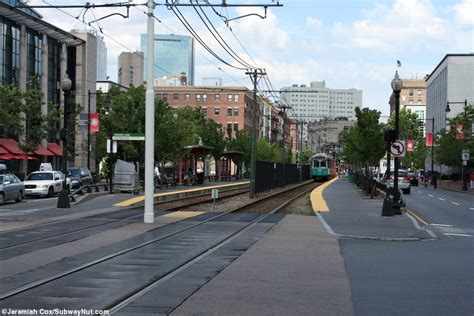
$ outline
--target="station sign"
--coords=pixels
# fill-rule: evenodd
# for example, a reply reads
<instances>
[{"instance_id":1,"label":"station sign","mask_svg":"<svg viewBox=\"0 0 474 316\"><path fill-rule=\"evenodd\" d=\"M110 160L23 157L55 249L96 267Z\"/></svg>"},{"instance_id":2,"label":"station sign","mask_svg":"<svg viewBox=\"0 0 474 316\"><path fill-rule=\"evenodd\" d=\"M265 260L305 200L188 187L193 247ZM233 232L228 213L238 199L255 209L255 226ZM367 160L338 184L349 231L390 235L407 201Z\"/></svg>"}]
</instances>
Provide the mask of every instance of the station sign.
<instances>
[{"instance_id":1,"label":"station sign","mask_svg":"<svg viewBox=\"0 0 474 316\"><path fill-rule=\"evenodd\" d=\"M115 140L127 140L136 141L145 140L145 135L142 133L114 133L112 139Z\"/></svg>"}]
</instances>

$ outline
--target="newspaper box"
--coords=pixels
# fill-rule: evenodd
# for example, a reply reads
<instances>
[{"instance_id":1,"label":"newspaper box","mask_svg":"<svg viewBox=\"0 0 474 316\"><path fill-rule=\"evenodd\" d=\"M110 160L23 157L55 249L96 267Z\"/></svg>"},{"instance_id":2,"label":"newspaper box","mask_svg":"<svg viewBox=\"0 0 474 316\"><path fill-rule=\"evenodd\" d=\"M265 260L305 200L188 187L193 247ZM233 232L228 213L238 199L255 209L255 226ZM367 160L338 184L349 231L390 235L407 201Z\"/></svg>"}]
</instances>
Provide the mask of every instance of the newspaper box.
<instances>
[{"instance_id":1,"label":"newspaper box","mask_svg":"<svg viewBox=\"0 0 474 316\"><path fill-rule=\"evenodd\" d=\"M113 183L114 187L114 191L123 192L131 192L137 195L140 188L139 177L139 163L128 162L118 159L115 165Z\"/></svg>"}]
</instances>

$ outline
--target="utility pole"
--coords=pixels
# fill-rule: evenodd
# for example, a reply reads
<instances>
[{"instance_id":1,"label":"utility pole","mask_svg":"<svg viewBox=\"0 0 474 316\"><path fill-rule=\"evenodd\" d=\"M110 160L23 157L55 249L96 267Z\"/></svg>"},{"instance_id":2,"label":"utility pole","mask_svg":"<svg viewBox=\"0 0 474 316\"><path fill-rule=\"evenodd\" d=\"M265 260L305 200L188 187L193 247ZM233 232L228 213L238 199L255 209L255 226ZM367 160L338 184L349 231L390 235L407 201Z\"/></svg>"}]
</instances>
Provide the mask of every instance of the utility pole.
<instances>
[{"instance_id":1,"label":"utility pole","mask_svg":"<svg viewBox=\"0 0 474 316\"><path fill-rule=\"evenodd\" d=\"M260 69L256 69L253 71L247 71L245 75L249 75L251 79L254 86L253 95L252 121L251 150L251 163L250 186L250 198L255 198L255 186L256 164L256 124L257 108L258 104L257 99L257 87L259 80L262 76L266 75L266 73Z\"/></svg>"},{"instance_id":2,"label":"utility pole","mask_svg":"<svg viewBox=\"0 0 474 316\"><path fill-rule=\"evenodd\" d=\"M286 109L291 109L291 106L283 105L279 106L278 107L278 108L283 110L283 122L282 141L282 149L281 149L283 161L283 187L285 186L286 182L286 176L285 172L286 166L286 144L285 140L286 132Z\"/></svg>"},{"instance_id":3,"label":"utility pole","mask_svg":"<svg viewBox=\"0 0 474 316\"><path fill-rule=\"evenodd\" d=\"M305 123L304 120L301 120L300 123L301 129L300 134L300 138L299 157L299 182L302 182L302 168L303 164L302 159L303 139L303 135L304 123Z\"/></svg>"}]
</instances>

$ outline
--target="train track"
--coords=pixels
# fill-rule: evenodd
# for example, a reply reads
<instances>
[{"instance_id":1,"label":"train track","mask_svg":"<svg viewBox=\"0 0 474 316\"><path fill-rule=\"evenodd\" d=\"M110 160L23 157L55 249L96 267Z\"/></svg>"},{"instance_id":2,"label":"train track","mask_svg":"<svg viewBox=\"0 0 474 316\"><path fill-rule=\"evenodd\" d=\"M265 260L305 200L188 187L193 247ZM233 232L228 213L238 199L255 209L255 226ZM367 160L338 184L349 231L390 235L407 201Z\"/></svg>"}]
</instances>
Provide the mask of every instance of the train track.
<instances>
[{"instance_id":1,"label":"train track","mask_svg":"<svg viewBox=\"0 0 474 316\"><path fill-rule=\"evenodd\" d=\"M223 213L207 213L200 218L168 225L148 234L145 241L68 269L9 290L0 294L0 307L9 307L11 302L24 302L30 308L41 307L45 300L49 302L54 298L67 296L72 284L79 284L78 287L87 287L87 292L78 295L82 298L79 306L74 305L74 300L58 300L56 308L80 308L85 306L98 309L107 309L112 312L121 310L180 274L219 251L245 234L255 233L263 228L268 229L268 225L261 224L292 201L313 189L316 185L312 183L293 188L280 193L256 200L248 204ZM109 291L105 297L103 289L81 285L84 279L93 283L102 280ZM111 285L115 280L127 286ZM34 293L50 293L47 297L42 296Z\"/></svg>"},{"instance_id":2,"label":"train track","mask_svg":"<svg viewBox=\"0 0 474 316\"><path fill-rule=\"evenodd\" d=\"M32 226L19 230L5 232L0 234L0 238L3 238L0 250L0 260L4 260L21 254L25 254L31 251L31 249L37 250L43 248L58 245L94 234L101 232L105 229L111 229L120 227L128 224L135 219L141 218L144 214L137 214L136 209L140 207L134 207L135 211L121 210L98 215L93 215L79 219L70 219ZM175 211L186 207L193 206L212 201L208 194L204 194L196 196L180 198L168 201L162 202L156 204L161 211L168 212ZM248 189L233 189L224 191L220 194L219 201L228 198L247 193ZM38 233L41 229L45 231L42 236ZM81 227L71 229L69 226L70 222L72 226ZM100 219L99 224L95 218ZM118 220L113 218L119 216Z\"/></svg>"}]
</instances>

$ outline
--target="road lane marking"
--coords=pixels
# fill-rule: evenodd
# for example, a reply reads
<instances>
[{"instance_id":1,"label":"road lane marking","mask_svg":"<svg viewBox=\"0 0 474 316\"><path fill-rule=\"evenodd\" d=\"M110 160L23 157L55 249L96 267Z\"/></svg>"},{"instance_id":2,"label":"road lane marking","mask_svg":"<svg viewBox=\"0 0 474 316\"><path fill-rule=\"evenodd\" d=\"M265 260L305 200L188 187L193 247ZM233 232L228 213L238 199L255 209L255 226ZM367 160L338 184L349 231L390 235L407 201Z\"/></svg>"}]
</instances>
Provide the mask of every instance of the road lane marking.
<instances>
[{"instance_id":1,"label":"road lane marking","mask_svg":"<svg viewBox=\"0 0 474 316\"><path fill-rule=\"evenodd\" d=\"M452 227L452 225L442 224L429 224L433 226L448 227Z\"/></svg>"},{"instance_id":2,"label":"road lane marking","mask_svg":"<svg viewBox=\"0 0 474 316\"><path fill-rule=\"evenodd\" d=\"M435 197L433 195L429 194L427 195L430 197Z\"/></svg>"},{"instance_id":3,"label":"road lane marking","mask_svg":"<svg viewBox=\"0 0 474 316\"><path fill-rule=\"evenodd\" d=\"M443 235L449 236L453 236L468 237L472 237L472 235L466 234L449 233L448 233L443 233Z\"/></svg>"},{"instance_id":4,"label":"road lane marking","mask_svg":"<svg viewBox=\"0 0 474 316\"><path fill-rule=\"evenodd\" d=\"M419 193L424 193L421 191L416 191Z\"/></svg>"},{"instance_id":5,"label":"road lane marking","mask_svg":"<svg viewBox=\"0 0 474 316\"><path fill-rule=\"evenodd\" d=\"M470 210L474 210L474 208L470 208Z\"/></svg>"},{"instance_id":6,"label":"road lane marking","mask_svg":"<svg viewBox=\"0 0 474 316\"><path fill-rule=\"evenodd\" d=\"M427 226L429 225L427 221L424 220L418 215L412 211L408 209L406 209L406 211L418 220L418 221Z\"/></svg>"},{"instance_id":7,"label":"road lane marking","mask_svg":"<svg viewBox=\"0 0 474 316\"><path fill-rule=\"evenodd\" d=\"M438 198L439 200L444 201L446 200L443 198Z\"/></svg>"},{"instance_id":8,"label":"road lane marking","mask_svg":"<svg viewBox=\"0 0 474 316\"><path fill-rule=\"evenodd\" d=\"M458 205L459 207L460 204L455 202L451 202L451 204Z\"/></svg>"}]
</instances>

